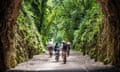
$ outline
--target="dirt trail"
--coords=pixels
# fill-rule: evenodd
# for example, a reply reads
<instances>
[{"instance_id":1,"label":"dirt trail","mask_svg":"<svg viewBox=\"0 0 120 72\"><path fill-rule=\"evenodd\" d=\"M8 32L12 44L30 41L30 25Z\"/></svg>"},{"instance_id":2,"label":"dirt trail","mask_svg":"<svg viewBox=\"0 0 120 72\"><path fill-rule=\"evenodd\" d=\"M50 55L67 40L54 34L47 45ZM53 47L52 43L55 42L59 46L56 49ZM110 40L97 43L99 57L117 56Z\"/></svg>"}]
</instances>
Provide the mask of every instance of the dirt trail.
<instances>
[{"instance_id":1,"label":"dirt trail","mask_svg":"<svg viewBox=\"0 0 120 72\"><path fill-rule=\"evenodd\" d=\"M90 57L86 55L87 56L83 56L82 53L74 52L76 51L71 51L71 53L69 57L67 59L67 63L65 64L63 64L61 56L60 57L60 61L58 62L55 61L55 56L54 56L51 58L50 59L48 54L49 53L47 53L40 55L36 55L30 60L26 62L22 63L18 65L14 68L7 72L120 72L120 70L117 69L109 65L104 65L103 63L99 62L95 62L94 59L90 59Z\"/></svg>"}]
</instances>

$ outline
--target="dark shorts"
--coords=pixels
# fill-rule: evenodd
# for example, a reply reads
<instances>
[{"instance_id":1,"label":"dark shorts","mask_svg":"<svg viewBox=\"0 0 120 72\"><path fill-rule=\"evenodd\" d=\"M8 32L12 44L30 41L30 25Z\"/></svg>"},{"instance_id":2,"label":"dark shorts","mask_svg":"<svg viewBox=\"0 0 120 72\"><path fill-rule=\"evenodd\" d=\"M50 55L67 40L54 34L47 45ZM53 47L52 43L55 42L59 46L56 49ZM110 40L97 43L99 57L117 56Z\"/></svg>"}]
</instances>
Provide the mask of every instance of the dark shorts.
<instances>
[{"instance_id":1,"label":"dark shorts","mask_svg":"<svg viewBox=\"0 0 120 72\"><path fill-rule=\"evenodd\" d=\"M57 50L55 47L54 51L56 52Z\"/></svg>"},{"instance_id":2,"label":"dark shorts","mask_svg":"<svg viewBox=\"0 0 120 72\"><path fill-rule=\"evenodd\" d=\"M53 47L48 47L49 52L50 51L53 50Z\"/></svg>"}]
</instances>

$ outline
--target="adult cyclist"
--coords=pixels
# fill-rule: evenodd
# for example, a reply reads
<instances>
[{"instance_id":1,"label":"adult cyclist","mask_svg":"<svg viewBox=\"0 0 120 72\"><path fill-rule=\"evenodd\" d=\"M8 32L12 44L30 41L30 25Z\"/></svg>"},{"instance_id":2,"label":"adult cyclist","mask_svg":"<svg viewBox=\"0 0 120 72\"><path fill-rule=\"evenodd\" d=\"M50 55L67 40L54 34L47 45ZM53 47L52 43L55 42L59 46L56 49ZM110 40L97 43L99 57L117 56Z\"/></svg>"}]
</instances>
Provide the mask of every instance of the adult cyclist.
<instances>
[{"instance_id":1,"label":"adult cyclist","mask_svg":"<svg viewBox=\"0 0 120 72\"><path fill-rule=\"evenodd\" d=\"M53 53L53 41L51 39L48 43L48 49L50 57L52 57Z\"/></svg>"},{"instance_id":2,"label":"adult cyclist","mask_svg":"<svg viewBox=\"0 0 120 72\"><path fill-rule=\"evenodd\" d=\"M67 60L67 49L68 51L67 47L68 49L66 42L63 42L62 49L62 53L63 63L66 64Z\"/></svg>"}]
</instances>

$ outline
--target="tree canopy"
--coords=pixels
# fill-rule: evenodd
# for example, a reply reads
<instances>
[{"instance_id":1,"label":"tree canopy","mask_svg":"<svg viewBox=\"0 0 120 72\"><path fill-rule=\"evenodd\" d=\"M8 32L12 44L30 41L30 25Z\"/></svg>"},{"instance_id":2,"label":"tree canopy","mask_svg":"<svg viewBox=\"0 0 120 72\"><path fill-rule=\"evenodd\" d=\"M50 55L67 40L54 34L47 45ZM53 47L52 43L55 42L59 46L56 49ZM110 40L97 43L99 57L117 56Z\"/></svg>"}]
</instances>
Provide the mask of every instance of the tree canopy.
<instances>
[{"instance_id":1,"label":"tree canopy","mask_svg":"<svg viewBox=\"0 0 120 72\"><path fill-rule=\"evenodd\" d=\"M28 0L23 0L22 6L19 17L17 21L19 25L20 32L25 36L23 40L25 40L29 48L34 50L38 50L38 53L45 50L47 48L44 48L49 40L52 39L56 42L61 43L64 39L64 41L67 40L71 41L74 50L76 50L84 52L84 54L89 54L94 57L95 57L95 51L96 49L100 31L100 26L102 22L103 17L102 12L100 6L96 1L97 0ZM19 39L18 42L20 41ZM30 52L33 53L35 52Z\"/></svg>"}]
</instances>

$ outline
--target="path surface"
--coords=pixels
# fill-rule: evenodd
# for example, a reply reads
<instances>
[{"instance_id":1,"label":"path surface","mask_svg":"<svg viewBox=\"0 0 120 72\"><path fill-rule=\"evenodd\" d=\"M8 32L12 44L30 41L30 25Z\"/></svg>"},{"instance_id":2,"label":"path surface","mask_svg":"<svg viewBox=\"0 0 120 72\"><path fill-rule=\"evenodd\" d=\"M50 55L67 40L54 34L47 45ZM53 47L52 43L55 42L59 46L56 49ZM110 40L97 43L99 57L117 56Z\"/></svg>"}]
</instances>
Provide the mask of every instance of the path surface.
<instances>
[{"instance_id":1,"label":"path surface","mask_svg":"<svg viewBox=\"0 0 120 72\"><path fill-rule=\"evenodd\" d=\"M71 51L71 53L69 57L67 59L67 63L65 64L63 64L62 59L60 56L60 61L58 62L55 61L55 56L54 56L51 58L48 57L48 53L43 54L41 55L37 55L35 56L30 60L26 62L22 63L18 65L13 69L12 69L9 71L7 72L120 72L120 70L116 69L117 68L112 67L109 65L106 66L99 62L95 62L94 59L90 59L90 57L88 56L84 56L80 53L73 51Z\"/></svg>"}]
</instances>

